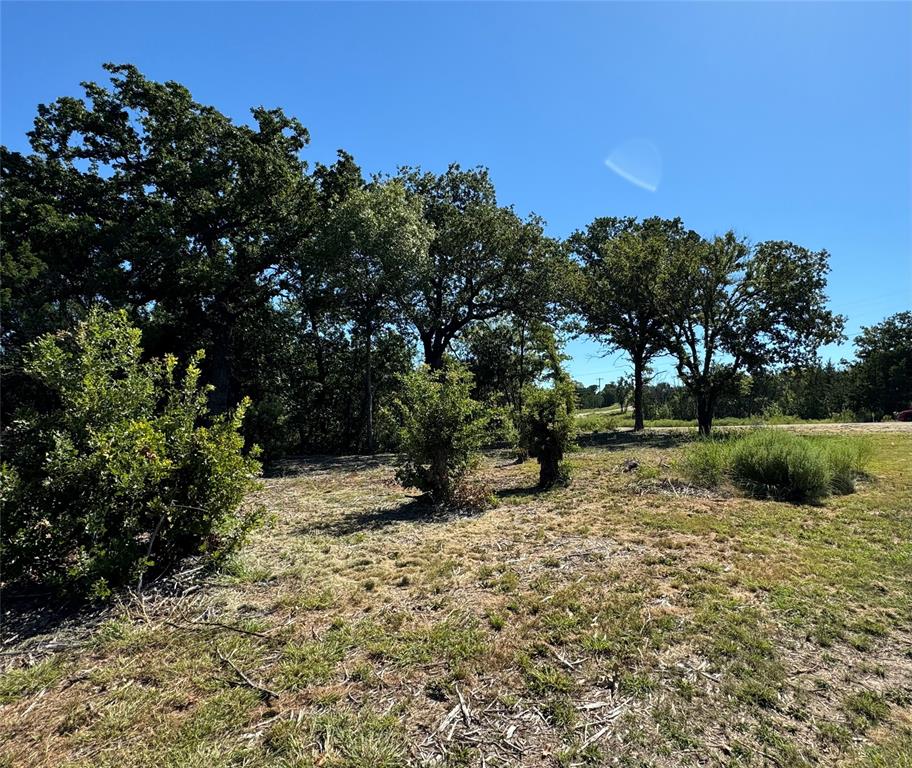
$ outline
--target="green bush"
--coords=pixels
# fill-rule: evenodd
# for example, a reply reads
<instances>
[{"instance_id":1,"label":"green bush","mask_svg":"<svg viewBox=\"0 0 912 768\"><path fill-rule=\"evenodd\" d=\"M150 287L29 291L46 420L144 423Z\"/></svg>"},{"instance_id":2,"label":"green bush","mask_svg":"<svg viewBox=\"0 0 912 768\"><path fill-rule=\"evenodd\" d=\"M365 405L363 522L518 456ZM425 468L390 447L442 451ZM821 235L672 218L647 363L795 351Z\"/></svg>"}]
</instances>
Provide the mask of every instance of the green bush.
<instances>
[{"instance_id":1,"label":"green bush","mask_svg":"<svg viewBox=\"0 0 912 768\"><path fill-rule=\"evenodd\" d=\"M551 388L529 387L526 391L520 425L520 443L530 456L537 459L540 466L539 487L545 489L558 484L568 484L570 477L569 467L563 460L565 452L570 448L575 438L576 428L574 413L576 392L572 381L561 377L556 380Z\"/></svg>"},{"instance_id":2,"label":"green bush","mask_svg":"<svg viewBox=\"0 0 912 768\"><path fill-rule=\"evenodd\" d=\"M483 404L486 415L486 434L485 438L488 444L506 443L512 446L518 442L518 436L513 409L507 405L498 404L490 400Z\"/></svg>"},{"instance_id":3,"label":"green bush","mask_svg":"<svg viewBox=\"0 0 912 768\"><path fill-rule=\"evenodd\" d=\"M239 429L246 403L229 416L207 419L207 388L199 385L199 352L179 377L174 356L142 363L141 331L131 326L124 312L106 312L96 307L74 331L45 335L31 346L24 369L45 390L41 409L20 412L4 433L6 462L2 474L3 527L0 545L5 580L35 580L77 591L89 590L103 597L111 588L136 578L150 567L161 569L194 552L220 559L236 547L255 520L255 510L241 511L241 503L260 467L250 455L245 456Z\"/></svg>"},{"instance_id":4,"label":"green bush","mask_svg":"<svg viewBox=\"0 0 912 768\"><path fill-rule=\"evenodd\" d=\"M449 360L443 370L434 371L425 366L402 377L402 390L395 405L401 421L400 438L400 463L396 478L405 486L415 487L424 492L438 505L447 505L454 501L460 485L474 462L485 435L486 421L481 404L471 398L473 375L463 366Z\"/></svg>"},{"instance_id":5,"label":"green bush","mask_svg":"<svg viewBox=\"0 0 912 768\"><path fill-rule=\"evenodd\" d=\"M577 414L575 424L577 432L608 432L617 431L619 427L619 419L614 415L594 413L587 413L585 414Z\"/></svg>"}]
</instances>

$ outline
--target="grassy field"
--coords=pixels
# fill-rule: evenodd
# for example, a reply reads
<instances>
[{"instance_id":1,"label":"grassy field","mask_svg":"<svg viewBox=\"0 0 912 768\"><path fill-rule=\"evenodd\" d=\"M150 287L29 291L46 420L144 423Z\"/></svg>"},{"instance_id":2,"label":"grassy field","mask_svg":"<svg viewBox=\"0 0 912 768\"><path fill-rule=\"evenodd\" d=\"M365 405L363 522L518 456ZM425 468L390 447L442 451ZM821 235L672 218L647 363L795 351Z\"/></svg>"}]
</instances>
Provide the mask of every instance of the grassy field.
<instances>
[{"instance_id":1,"label":"grassy field","mask_svg":"<svg viewBox=\"0 0 912 768\"><path fill-rule=\"evenodd\" d=\"M870 475L855 492L812 507L699 491L682 484L675 465L684 434L619 435L607 444L573 453L574 481L568 488L535 495L536 464L514 465L504 453L486 456L480 471L501 497L497 507L475 516L435 518L395 484L390 461L350 458L285 464L257 495L273 515L227 572L213 577L189 571L115 608L67 616L35 616L4 606L4 673L0 680L0 766L296 767L497 766L912 766L912 430L897 430L873 432Z\"/></svg>"},{"instance_id":2,"label":"grassy field","mask_svg":"<svg viewBox=\"0 0 912 768\"><path fill-rule=\"evenodd\" d=\"M601 432L628 429L633 427L633 411L631 406L622 412L618 405L602 408L581 409L576 412L577 429L581 432ZM795 426L826 425L844 421L851 416L847 414L840 414L830 419L809 420L794 416L779 415L775 416L721 417L714 421L715 427L738 426ZM697 424L696 420L674 419L647 419L643 422L646 428L696 428Z\"/></svg>"}]
</instances>

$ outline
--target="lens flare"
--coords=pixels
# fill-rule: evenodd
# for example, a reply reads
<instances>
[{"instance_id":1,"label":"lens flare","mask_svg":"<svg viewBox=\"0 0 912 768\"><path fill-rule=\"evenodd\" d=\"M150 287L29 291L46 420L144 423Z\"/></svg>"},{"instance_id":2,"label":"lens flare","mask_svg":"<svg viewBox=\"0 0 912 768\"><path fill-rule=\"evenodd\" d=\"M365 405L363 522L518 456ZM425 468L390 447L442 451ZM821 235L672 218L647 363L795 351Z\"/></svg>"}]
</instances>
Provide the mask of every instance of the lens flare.
<instances>
[{"instance_id":1,"label":"lens flare","mask_svg":"<svg viewBox=\"0 0 912 768\"><path fill-rule=\"evenodd\" d=\"M657 191L661 178L662 167L660 152L650 140L637 138L626 141L614 148L611 153L605 161L606 166L623 179L643 189L653 192Z\"/></svg>"}]
</instances>

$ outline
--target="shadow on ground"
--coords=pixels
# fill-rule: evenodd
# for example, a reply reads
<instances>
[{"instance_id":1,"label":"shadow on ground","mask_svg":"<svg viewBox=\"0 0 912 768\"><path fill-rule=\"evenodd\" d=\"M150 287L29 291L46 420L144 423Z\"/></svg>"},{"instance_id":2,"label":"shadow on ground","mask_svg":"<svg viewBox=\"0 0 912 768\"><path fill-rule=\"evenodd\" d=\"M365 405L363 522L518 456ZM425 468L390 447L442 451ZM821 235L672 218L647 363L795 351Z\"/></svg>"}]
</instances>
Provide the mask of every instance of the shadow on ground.
<instances>
[{"instance_id":1,"label":"shadow on ground","mask_svg":"<svg viewBox=\"0 0 912 768\"><path fill-rule=\"evenodd\" d=\"M424 497L419 497L410 501L394 506L379 508L329 521L320 521L301 527L298 532L304 535L328 535L343 536L365 531L376 531L399 523L444 524L463 518L474 517L484 513L483 511L453 510L442 510L434 506Z\"/></svg>"},{"instance_id":2,"label":"shadow on ground","mask_svg":"<svg viewBox=\"0 0 912 768\"><path fill-rule=\"evenodd\" d=\"M81 642L93 632L95 628L111 614L111 605L101 606L77 599L65 599L50 592L16 593L7 589L0 592L0 607L2 614L0 621L0 662L4 667L18 657L26 657L63 650Z\"/></svg>"},{"instance_id":3,"label":"shadow on ground","mask_svg":"<svg viewBox=\"0 0 912 768\"><path fill-rule=\"evenodd\" d=\"M534 485L532 486L527 486L508 488L496 491L496 496L501 499L511 498L533 497L548 491L546 491Z\"/></svg>"},{"instance_id":4,"label":"shadow on ground","mask_svg":"<svg viewBox=\"0 0 912 768\"><path fill-rule=\"evenodd\" d=\"M694 440L695 432L686 431L674 432L647 431L639 433L631 431L617 431L582 433L577 436L577 444L581 447L591 447L604 448L610 451L618 451L639 448L658 448L663 449L672 448Z\"/></svg>"},{"instance_id":5,"label":"shadow on ground","mask_svg":"<svg viewBox=\"0 0 912 768\"><path fill-rule=\"evenodd\" d=\"M264 477L270 479L337 472L356 472L392 466L395 462L395 454L376 454L368 455L333 456L329 455L304 455L284 458L271 464L264 469Z\"/></svg>"}]
</instances>

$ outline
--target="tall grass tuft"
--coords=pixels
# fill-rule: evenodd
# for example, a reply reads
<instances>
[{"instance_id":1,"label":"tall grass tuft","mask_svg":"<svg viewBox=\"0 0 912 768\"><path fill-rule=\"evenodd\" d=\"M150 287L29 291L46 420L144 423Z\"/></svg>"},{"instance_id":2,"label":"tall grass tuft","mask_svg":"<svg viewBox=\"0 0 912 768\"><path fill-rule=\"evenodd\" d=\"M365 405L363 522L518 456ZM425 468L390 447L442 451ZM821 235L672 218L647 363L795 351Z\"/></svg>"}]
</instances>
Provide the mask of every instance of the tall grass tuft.
<instances>
[{"instance_id":1,"label":"tall grass tuft","mask_svg":"<svg viewBox=\"0 0 912 768\"><path fill-rule=\"evenodd\" d=\"M837 437L830 437L819 441L822 449L826 455L831 474L831 489L834 494L842 495L854 493L856 478L864 475L870 458L871 446L867 441L856 438Z\"/></svg>"},{"instance_id":2,"label":"tall grass tuft","mask_svg":"<svg viewBox=\"0 0 912 768\"><path fill-rule=\"evenodd\" d=\"M697 441L686 447L678 467L687 480L698 487L716 488L728 478L751 495L798 502L816 502L831 494L848 494L854 491L856 478L864 473L870 452L868 443L853 437L808 437L782 430L763 429L740 435L728 433L721 437Z\"/></svg>"},{"instance_id":3,"label":"tall grass tuft","mask_svg":"<svg viewBox=\"0 0 912 768\"><path fill-rule=\"evenodd\" d=\"M732 449L731 462L732 475L736 483L755 496L776 498L793 501L817 501L829 495L831 490L832 474L825 451L805 438L785 431L775 430L759 430L738 441Z\"/></svg>"},{"instance_id":4,"label":"tall grass tuft","mask_svg":"<svg viewBox=\"0 0 912 768\"><path fill-rule=\"evenodd\" d=\"M679 464L679 468L688 481L697 487L706 488L717 488L725 479L729 469L731 446L731 441L717 438L708 438L696 441L685 448L684 455Z\"/></svg>"}]
</instances>

